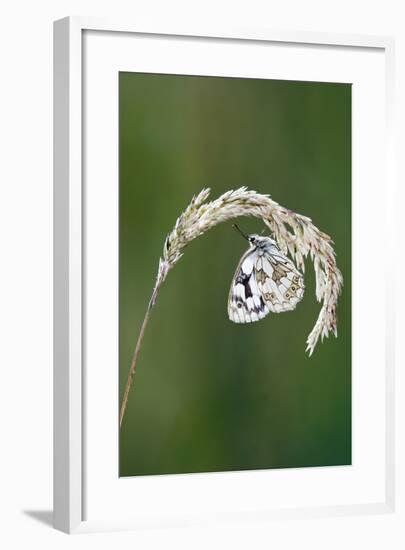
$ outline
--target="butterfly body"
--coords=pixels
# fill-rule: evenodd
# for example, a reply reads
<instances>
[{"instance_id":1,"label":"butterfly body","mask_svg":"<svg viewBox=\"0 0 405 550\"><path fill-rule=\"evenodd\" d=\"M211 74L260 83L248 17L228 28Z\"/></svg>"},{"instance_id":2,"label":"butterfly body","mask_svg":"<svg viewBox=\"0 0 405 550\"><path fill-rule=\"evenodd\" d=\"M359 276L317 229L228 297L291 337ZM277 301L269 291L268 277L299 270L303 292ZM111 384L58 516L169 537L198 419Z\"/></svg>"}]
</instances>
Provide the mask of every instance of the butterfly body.
<instances>
[{"instance_id":1,"label":"butterfly body","mask_svg":"<svg viewBox=\"0 0 405 550\"><path fill-rule=\"evenodd\" d=\"M242 257L236 270L230 290L228 302L228 311L229 319L236 323L248 323L261 320L270 312L276 313L293 310L304 295L304 283L302 275L291 260L281 252L276 242L269 237L261 236L253 234L245 237L249 242L250 248Z\"/></svg>"}]
</instances>

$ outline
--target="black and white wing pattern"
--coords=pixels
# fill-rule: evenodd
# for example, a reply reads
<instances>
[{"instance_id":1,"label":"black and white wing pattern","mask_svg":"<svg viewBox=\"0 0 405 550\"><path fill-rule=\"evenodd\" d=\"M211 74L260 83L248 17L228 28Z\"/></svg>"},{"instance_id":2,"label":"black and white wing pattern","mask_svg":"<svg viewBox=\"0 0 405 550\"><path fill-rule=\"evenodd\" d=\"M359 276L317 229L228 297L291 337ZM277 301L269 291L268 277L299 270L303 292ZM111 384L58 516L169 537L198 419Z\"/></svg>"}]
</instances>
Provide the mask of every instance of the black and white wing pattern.
<instances>
[{"instance_id":1,"label":"black and white wing pattern","mask_svg":"<svg viewBox=\"0 0 405 550\"><path fill-rule=\"evenodd\" d=\"M256 250L248 250L242 257L236 270L231 287L228 300L228 315L230 320L236 323L247 323L257 321L265 317L269 313L269 308L265 303L258 286L255 274L255 265L259 257Z\"/></svg>"},{"instance_id":2,"label":"black and white wing pattern","mask_svg":"<svg viewBox=\"0 0 405 550\"><path fill-rule=\"evenodd\" d=\"M236 323L248 323L258 321L265 317L270 311L276 313L293 310L304 295L304 283L302 275L297 269L293 262L279 251L273 248L271 251L255 248L247 251L241 259L234 276L229 294L228 305L228 311L229 319Z\"/></svg>"}]
</instances>

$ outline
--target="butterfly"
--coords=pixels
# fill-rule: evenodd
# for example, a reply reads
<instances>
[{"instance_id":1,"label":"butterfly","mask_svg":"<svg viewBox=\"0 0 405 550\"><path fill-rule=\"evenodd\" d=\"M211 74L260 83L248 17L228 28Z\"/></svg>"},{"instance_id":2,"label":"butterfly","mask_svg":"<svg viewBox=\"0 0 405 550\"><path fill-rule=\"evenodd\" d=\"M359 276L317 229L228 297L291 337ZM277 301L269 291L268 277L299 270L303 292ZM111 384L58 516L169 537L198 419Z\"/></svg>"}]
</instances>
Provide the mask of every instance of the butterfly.
<instances>
[{"instance_id":1,"label":"butterfly","mask_svg":"<svg viewBox=\"0 0 405 550\"><path fill-rule=\"evenodd\" d=\"M281 252L276 242L272 238L255 234L245 235L235 224L235 227L250 244L249 250L242 256L235 273L231 286L228 301L228 315L230 320L236 323L248 323L262 320L270 311L276 313L293 310L303 297L305 288L302 274L298 270L293 262Z\"/></svg>"}]
</instances>

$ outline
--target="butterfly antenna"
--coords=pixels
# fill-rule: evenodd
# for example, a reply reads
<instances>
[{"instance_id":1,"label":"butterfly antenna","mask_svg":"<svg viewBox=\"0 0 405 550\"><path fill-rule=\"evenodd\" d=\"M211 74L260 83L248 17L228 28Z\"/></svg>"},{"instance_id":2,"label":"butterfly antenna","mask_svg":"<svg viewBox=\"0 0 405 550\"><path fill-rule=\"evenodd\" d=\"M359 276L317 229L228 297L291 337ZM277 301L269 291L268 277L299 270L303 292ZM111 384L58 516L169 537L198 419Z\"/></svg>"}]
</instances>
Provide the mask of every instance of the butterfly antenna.
<instances>
[{"instance_id":1,"label":"butterfly antenna","mask_svg":"<svg viewBox=\"0 0 405 550\"><path fill-rule=\"evenodd\" d=\"M247 240L249 240L249 237L244 233L243 232L238 226L239 225L233 224L233 227Z\"/></svg>"}]
</instances>

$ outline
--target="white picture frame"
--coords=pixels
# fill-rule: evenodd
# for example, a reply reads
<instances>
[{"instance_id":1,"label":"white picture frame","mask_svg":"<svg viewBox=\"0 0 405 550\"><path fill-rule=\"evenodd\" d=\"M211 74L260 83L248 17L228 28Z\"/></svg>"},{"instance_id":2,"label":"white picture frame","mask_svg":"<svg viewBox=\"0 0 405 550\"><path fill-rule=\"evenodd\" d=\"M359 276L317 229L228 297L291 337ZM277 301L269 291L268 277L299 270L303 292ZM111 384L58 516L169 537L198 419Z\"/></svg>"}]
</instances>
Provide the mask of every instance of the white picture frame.
<instances>
[{"instance_id":1,"label":"white picture frame","mask_svg":"<svg viewBox=\"0 0 405 550\"><path fill-rule=\"evenodd\" d=\"M101 510L98 516L90 519L83 513L91 498L84 488L89 475L87 444L92 435L84 418L89 415L84 405L92 376L84 378L83 363L89 332L85 326L84 273L88 243L85 239L85 212L91 197L84 194L83 184L89 147L83 147L84 105L84 89L89 66L84 49L85 33L109 33L129 36L175 38L177 42L195 37L201 42L229 40L229 45L240 43L258 44L271 43L298 47L323 46L325 55L345 48L346 53L376 50L383 56L384 72L384 104L380 106L384 115L384 150L379 152L385 169L383 190L387 228L394 224L393 113L393 59L394 43L392 38L382 37L242 29L184 29L138 28L133 24L87 18L66 18L55 23L54 48L55 99L54 108L55 134L54 160L54 234L55 272L54 393L54 524L56 528L69 533L114 529L129 529L148 526L185 525L223 520L266 519L285 517L314 517L378 513L395 513L394 402L394 344L393 340L394 314L393 305L387 305L384 313L385 331L382 344L386 358L375 367L384 378L380 404L384 409L384 421L381 430L385 442L380 470L384 478L383 496L375 500L371 497L345 504L344 499L325 505L294 503L267 510L264 504L253 510L217 510L211 515L205 513L203 508L187 515L170 510L166 517L157 512L155 518L149 515L142 519L127 517L107 517ZM155 477L153 490L170 493L197 490L186 487L180 476ZM213 491L231 487L236 478L204 477L204 483ZM248 483L259 483L264 473L258 472ZM385 287L393 288L387 272ZM99 483L103 487L102 473L97 472ZM106 480L106 499L110 498L108 484ZM354 216L359 204L354 201ZM378 353L374 361L379 361Z\"/></svg>"}]
</instances>

